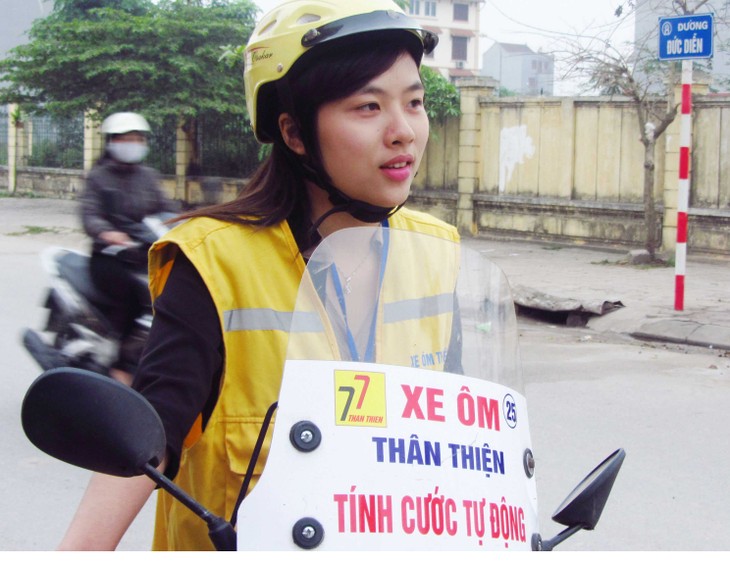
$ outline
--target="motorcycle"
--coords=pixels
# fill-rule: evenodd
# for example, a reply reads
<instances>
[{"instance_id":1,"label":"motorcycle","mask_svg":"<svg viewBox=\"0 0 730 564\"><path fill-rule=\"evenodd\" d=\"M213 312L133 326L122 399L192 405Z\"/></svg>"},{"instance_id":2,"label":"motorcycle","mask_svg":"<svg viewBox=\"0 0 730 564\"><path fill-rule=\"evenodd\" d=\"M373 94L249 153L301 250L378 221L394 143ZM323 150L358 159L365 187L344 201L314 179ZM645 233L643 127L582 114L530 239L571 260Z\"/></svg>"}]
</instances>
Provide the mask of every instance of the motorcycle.
<instances>
[{"instance_id":1,"label":"motorcycle","mask_svg":"<svg viewBox=\"0 0 730 564\"><path fill-rule=\"evenodd\" d=\"M343 229L324 239L309 259L289 328L289 341L279 397L266 416L255 453L271 433L271 445L259 482L249 491L256 460L252 460L232 516L215 516L155 469L165 452L165 432L155 411L142 396L123 385L84 370L62 368L44 372L29 388L21 410L22 425L30 441L47 454L89 470L120 476L147 475L207 523L214 547L222 550L550 550L580 530L594 530L626 455L619 447L584 478L553 514L553 520L566 528L550 539L539 533L535 466L530 437L526 397L522 389L516 316L508 282L499 268L474 250L434 237L386 228Z\"/></svg>"},{"instance_id":2,"label":"motorcycle","mask_svg":"<svg viewBox=\"0 0 730 564\"><path fill-rule=\"evenodd\" d=\"M22 336L23 345L43 370L64 367L80 368L108 375L109 367L119 358L128 366L136 366L151 326L152 316L151 308L146 308L136 320L134 330L122 343L106 314L115 306L114 297L102 292L94 286L89 272L90 255L77 250L54 247L44 251L41 257L42 266L52 280L43 303L48 315L41 331L30 328L25 329ZM146 255L149 245L166 232L169 228L164 222L171 214L146 217L141 223L128 227L134 242L128 245L109 245L102 252L129 264L141 296L148 294L146 264Z\"/></svg>"}]
</instances>

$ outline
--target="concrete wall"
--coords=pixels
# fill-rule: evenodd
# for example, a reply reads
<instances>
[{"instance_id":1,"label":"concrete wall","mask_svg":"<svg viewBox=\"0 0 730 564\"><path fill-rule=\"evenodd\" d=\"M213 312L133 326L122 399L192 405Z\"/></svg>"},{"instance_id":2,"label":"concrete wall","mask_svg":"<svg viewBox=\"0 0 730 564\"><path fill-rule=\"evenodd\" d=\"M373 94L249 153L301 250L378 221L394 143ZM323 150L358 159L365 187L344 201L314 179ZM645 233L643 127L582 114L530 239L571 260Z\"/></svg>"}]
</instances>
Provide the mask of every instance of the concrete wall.
<instances>
[{"instance_id":1,"label":"concrete wall","mask_svg":"<svg viewBox=\"0 0 730 564\"><path fill-rule=\"evenodd\" d=\"M643 248L646 236L643 203L644 148L639 139L639 122L631 101L624 98L494 98L492 81L474 77L460 82L462 117L433 125L428 150L415 181L409 206L425 210L459 227L462 233L478 236L530 238L584 244L613 245L625 248ZM697 95L693 103L692 157L688 246L689 250L730 255L730 96ZM656 166L654 188L658 219L655 228L664 251L674 251L676 236L680 119L676 120L658 141L654 156ZM0 191L14 184L17 191L74 198L83 185L83 171L0 167ZM165 188L170 197L194 204L206 201L200 179L185 178L183 165L178 167L178 175L163 178ZM219 199L233 199L245 183L243 179L221 179L223 187ZM186 155L183 138L178 143L180 155ZM22 143L12 143L11 152L21 151Z\"/></svg>"},{"instance_id":2,"label":"concrete wall","mask_svg":"<svg viewBox=\"0 0 730 564\"><path fill-rule=\"evenodd\" d=\"M480 100L482 161L478 193L475 197L475 220L479 230L515 235L521 233L536 237L555 237L575 241L635 245L643 240L645 228L642 215L643 187L643 146L638 140L638 123L630 102L599 98L578 100L562 98L499 99L484 98ZM661 202L663 179L663 151L656 150L657 172L655 182L655 198Z\"/></svg>"},{"instance_id":3,"label":"concrete wall","mask_svg":"<svg viewBox=\"0 0 730 564\"><path fill-rule=\"evenodd\" d=\"M81 170L62 169L33 167L18 167L16 174L16 193L63 199L74 199L83 191L85 180L85 173ZM183 179L188 197L181 199L178 188L179 181L174 175L162 176L162 188L169 198L179 200L192 205L208 203L214 203L211 199L211 192L206 192L203 188L203 183L213 180L221 184L215 194L215 201L226 201L234 198L245 184L246 180L229 178L211 179ZM0 190L7 191L9 184L9 167L0 165Z\"/></svg>"},{"instance_id":4,"label":"concrete wall","mask_svg":"<svg viewBox=\"0 0 730 564\"><path fill-rule=\"evenodd\" d=\"M630 99L618 97L568 98L557 97L495 98L489 88L476 79L461 84L462 108L459 136L446 125L446 134L431 142L428 155L429 162L445 151L445 147L460 146L457 178L450 177L453 165L445 175L443 186L457 185L457 196L441 197L429 174L416 182L411 204L457 224L462 232L474 235L527 238L637 248L642 248L646 238L643 201L644 147L639 140L639 119ZM698 251L730 255L730 96L697 95L693 104L693 133L688 248ZM657 142L654 155L655 166L654 195L658 219L654 228L665 252L675 250L680 121L678 117Z\"/></svg>"}]
</instances>

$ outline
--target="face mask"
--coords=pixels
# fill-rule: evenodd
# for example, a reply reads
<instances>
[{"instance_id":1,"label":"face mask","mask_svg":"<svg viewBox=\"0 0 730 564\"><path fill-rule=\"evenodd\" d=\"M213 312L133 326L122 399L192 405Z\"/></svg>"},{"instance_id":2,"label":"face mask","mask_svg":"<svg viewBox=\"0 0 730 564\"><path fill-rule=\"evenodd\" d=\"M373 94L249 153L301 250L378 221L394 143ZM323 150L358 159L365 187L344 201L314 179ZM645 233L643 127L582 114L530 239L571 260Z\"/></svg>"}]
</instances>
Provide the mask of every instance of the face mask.
<instances>
[{"instance_id":1,"label":"face mask","mask_svg":"<svg viewBox=\"0 0 730 564\"><path fill-rule=\"evenodd\" d=\"M147 156L149 149L145 143L129 142L109 142L107 147L112 157L117 161L129 164L139 163Z\"/></svg>"}]
</instances>

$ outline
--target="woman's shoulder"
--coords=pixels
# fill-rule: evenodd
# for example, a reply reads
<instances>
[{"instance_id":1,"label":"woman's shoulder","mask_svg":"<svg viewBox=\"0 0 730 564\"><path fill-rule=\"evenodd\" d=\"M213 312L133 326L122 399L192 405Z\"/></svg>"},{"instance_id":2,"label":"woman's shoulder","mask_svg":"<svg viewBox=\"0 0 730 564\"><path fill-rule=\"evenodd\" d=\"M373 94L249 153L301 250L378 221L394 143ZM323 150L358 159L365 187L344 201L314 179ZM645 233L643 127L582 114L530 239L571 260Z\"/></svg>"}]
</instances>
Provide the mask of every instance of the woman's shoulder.
<instances>
[{"instance_id":1,"label":"woman's shoulder","mask_svg":"<svg viewBox=\"0 0 730 564\"><path fill-rule=\"evenodd\" d=\"M171 229L164 237L166 239L173 239L190 241L196 239L202 239L233 229L247 226L239 226L235 223L206 216L197 216L186 219Z\"/></svg>"},{"instance_id":2,"label":"woman's shoulder","mask_svg":"<svg viewBox=\"0 0 730 564\"><path fill-rule=\"evenodd\" d=\"M390 224L392 228L402 228L414 230L456 241L459 239L458 231L456 227L428 213L404 207L391 217Z\"/></svg>"},{"instance_id":3,"label":"woman's shoulder","mask_svg":"<svg viewBox=\"0 0 730 564\"><path fill-rule=\"evenodd\" d=\"M150 252L150 265L157 265L157 271L166 263L171 262L181 250L197 267L210 271L231 268L223 265L237 265L246 264L250 261L267 260L273 256L284 256L289 252L293 258L298 252L295 242L284 224L264 227L202 216L197 216L185 220L173 228L154 243Z\"/></svg>"},{"instance_id":4,"label":"woman's shoulder","mask_svg":"<svg viewBox=\"0 0 730 564\"><path fill-rule=\"evenodd\" d=\"M177 224L155 242L150 251L151 264L162 264L168 262L177 255L179 250L189 257L200 255L201 251L207 248L209 254L216 249L229 247L233 238L224 236L229 229L236 228L234 224L216 219L201 216L186 219Z\"/></svg>"},{"instance_id":5,"label":"woman's shoulder","mask_svg":"<svg viewBox=\"0 0 730 564\"><path fill-rule=\"evenodd\" d=\"M280 237L266 237L266 233L281 232L286 231L283 223L264 227L239 221L234 221L201 215L192 217L184 220L163 236L162 240L193 248L203 244L214 243L223 246L235 246L244 242L248 245L255 244L252 238L255 234L261 235L255 238L257 243L271 239L276 240Z\"/></svg>"}]
</instances>

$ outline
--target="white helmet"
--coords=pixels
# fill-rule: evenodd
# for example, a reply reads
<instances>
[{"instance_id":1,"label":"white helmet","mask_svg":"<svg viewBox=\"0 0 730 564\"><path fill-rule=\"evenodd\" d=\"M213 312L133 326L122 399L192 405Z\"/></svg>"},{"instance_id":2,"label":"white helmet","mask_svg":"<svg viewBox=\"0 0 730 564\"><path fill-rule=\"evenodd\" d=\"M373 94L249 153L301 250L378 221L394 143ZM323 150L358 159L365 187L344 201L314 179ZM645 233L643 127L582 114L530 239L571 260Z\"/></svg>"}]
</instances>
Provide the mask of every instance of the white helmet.
<instances>
[{"instance_id":1,"label":"white helmet","mask_svg":"<svg viewBox=\"0 0 730 564\"><path fill-rule=\"evenodd\" d=\"M130 112L119 112L109 116L102 122L101 129L102 134L107 135L113 135L122 134L134 131L138 131L146 133L151 133L151 128L145 118L139 114Z\"/></svg>"}]
</instances>

